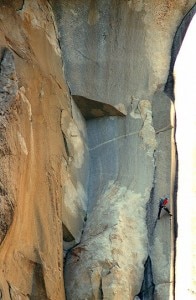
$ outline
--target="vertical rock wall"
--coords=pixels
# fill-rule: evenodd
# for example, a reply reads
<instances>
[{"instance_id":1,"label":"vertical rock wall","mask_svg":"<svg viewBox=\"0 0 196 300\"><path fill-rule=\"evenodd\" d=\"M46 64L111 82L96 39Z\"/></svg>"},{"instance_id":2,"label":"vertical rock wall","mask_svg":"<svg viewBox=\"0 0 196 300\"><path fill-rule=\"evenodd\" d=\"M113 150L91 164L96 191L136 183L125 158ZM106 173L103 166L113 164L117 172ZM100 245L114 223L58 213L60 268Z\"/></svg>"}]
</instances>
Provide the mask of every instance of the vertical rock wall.
<instances>
[{"instance_id":1,"label":"vertical rock wall","mask_svg":"<svg viewBox=\"0 0 196 300\"><path fill-rule=\"evenodd\" d=\"M166 214L161 214L161 219L157 221L159 198L166 194L171 197L170 209L172 210L174 174L171 166L175 160L171 150L174 146L173 133L173 104L163 92L169 69L171 44L176 28L195 1L133 1L107 0L96 1L76 0L72 1L19 0L15 1L2 1L0 7L0 163L0 299L65 299L65 292L67 299L145 299L146 295L154 299L173 299L173 220ZM63 283L63 246L65 258ZM56 28L53 16L53 11L56 19Z\"/></svg>"},{"instance_id":2,"label":"vertical rock wall","mask_svg":"<svg viewBox=\"0 0 196 300\"><path fill-rule=\"evenodd\" d=\"M66 155L61 127L61 113L64 109L71 115L69 100L62 71L62 64L51 8L46 1L1 1L0 6L0 124L1 131L0 136L0 298L5 300L14 299L65 299L63 276L62 215L62 196L60 170L63 159Z\"/></svg>"},{"instance_id":3,"label":"vertical rock wall","mask_svg":"<svg viewBox=\"0 0 196 300\"><path fill-rule=\"evenodd\" d=\"M51 1L55 13L64 65L65 74L71 94L119 107L123 108L126 116L122 117L117 116L86 120L89 157L89 175L87 217L80 244L67 251L65 271L65 286L68 299L132 299L136 296L143 297L143 276L150 276L149 281L155 286L153 299L168 299L173 297L174 238L173 233L173 221L167 214L163 214L160 221L156 222L160 197L169 194L171 199L170 208L172 210L175 161L175 149L173 136L174 120L173 104L163 92L168 73L170 60L170 51L174 34L178 25L194 1L135 1L79 1ZM144 267L152 263L152 272L144 271Z\"/></svg>"}]
</instances>

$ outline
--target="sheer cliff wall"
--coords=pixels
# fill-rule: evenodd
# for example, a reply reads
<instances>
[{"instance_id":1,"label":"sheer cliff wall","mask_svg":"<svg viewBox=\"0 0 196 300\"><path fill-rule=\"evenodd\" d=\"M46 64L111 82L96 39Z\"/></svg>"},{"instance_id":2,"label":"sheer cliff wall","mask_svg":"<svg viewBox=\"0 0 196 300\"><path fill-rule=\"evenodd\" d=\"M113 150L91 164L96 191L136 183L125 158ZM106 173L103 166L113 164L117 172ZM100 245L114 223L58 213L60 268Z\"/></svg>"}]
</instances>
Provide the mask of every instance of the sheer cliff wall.
<instances>
[{"instance_id":1,"label":"sheer cliff wall","mask_svg":"<svg viewBox=\"0 0 196 300\"><path fill-rule=\"evenodd\" d=\"M173 191L175 171L174 120L173 104L164 91L169 70L171 45L176 29L195 1L83 1L26 1L3 1L0 5L0 47L1 52L0 77L0 202L1 211L0 232L0 294L2 299L91 299L172 299L174 291L174 240L173 225L174 219L163 213L158 221L159 197L170 195L170 209L173 213Z\"/></svg>"},{"instance_id":2,"label":"sheer cliff wall","mask_svg":"<svg viewBox=\"0 0 196 300\"><path fill-rule=\"evenodd\" d=\"M86 121L89 157L89 170L87 220L84 227L80 245L68 251L65 270L65 286L68 299L133 299L135 295L141 299L172 299L174 292L174 218L164 215L157 221L159 198L169 193L171 199L170 208L173 212L173 194L175 170L175 148L173 136L174 120L173 102L164 94L164 87L167 80L170 62L170 51L175 32L183 17L194 2L130 1L69 1L65 3L61 1L52 1L58 29L66 79L73 98L77 98L77 104ZM91 106L89 99L111 105L124 114L124 116L113 115L113 116L100 115L99 107L91 107L95 114L89 119L83 109L84 104Z\"/></svg>"},{"instance_id":3,"label":"sheer cliff wall","mask_svg":"<svg viewBox=\"0 0 196 300\"><path fill-rule=\"evenodd\" d=\"M1 133L0 146L1 150L0 161L0 205L1 209L0 236L0 299L64 299L62 239L62 192L60 179L61 165L66 157L64 142L61 126L61 115L63 110L70 112L69 99L62 72L62 62L55 31L51 8L45 1L19 1L4 1L0 10L0 38L1 54L0 77L0 107L1 111L0 118Z\"/></svg>"}]
</instances>

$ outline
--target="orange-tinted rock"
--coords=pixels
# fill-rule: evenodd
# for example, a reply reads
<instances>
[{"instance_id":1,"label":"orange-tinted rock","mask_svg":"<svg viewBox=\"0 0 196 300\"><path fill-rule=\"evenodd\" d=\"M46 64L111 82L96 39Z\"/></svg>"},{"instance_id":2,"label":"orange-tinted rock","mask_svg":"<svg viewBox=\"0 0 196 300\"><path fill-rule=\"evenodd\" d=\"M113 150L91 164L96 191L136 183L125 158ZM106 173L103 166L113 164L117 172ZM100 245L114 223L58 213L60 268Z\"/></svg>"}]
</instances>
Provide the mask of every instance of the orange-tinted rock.
<instances>
[{"instance_id":1,"label":"orange-tinted rock","mask_svg":"<svg viewBox=\"0 0 196 300\"><path fill-rule=\"evenodd\" d=\"M62 63L51 10L46 1L25 1L21 10L17 10L14 3L1 3L0 21L1 31L0 35L1 59L0 86L1 91L0 98L0 104L1 114L0 118L1 130L0 147L1 151L0 160L0 218L0 287L2 299L65 299L63 276L62 210L62 197L60 171L62 159L65 151L60 121L62 108L69 111L68 96L62 70ZM3 53L6 47L7 51L7 59Z\"/></svg>"}]
</instances>

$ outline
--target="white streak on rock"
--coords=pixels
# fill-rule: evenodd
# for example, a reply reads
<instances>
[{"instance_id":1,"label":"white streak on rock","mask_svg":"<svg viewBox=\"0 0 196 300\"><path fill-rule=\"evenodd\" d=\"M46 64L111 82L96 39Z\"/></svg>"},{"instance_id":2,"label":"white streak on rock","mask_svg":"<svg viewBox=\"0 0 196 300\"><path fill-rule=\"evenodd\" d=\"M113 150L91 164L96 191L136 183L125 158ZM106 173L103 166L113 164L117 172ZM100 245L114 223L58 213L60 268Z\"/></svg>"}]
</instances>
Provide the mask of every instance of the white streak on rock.
<instances>
[{"instance_id":1,"label":"white streak on rock","mask_svg":"<svg viewBox=\"0 0 196 300\"><path fill-rule=\"evenodd\" d=\"M28 155L28 152L25 140L24 139L24 138L18 130L17 134L19 143L20 143L21 148L25 155Z\"/></svg>"}]
</instances>

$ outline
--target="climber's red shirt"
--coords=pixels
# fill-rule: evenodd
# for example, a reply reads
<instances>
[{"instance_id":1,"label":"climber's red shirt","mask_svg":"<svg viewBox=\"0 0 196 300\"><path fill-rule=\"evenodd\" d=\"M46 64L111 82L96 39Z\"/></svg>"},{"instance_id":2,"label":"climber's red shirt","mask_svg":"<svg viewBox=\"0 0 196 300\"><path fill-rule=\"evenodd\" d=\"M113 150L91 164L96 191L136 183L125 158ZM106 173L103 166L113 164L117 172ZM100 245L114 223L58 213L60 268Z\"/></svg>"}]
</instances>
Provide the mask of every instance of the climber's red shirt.
<instances>
[{"instance_id":1,"label":"climber's red shirt","mask_svg":"<svg viewBox=\"0 0 196 300\"><path fill-rule=\"evenodd\" d=\"M163 200L162 205L165 206L168 204L168 199L166 198L164 199Z\"/></svg>"}]
</instances>

